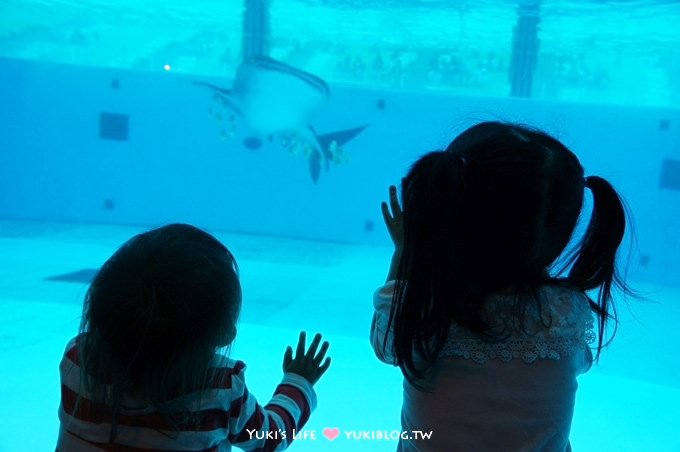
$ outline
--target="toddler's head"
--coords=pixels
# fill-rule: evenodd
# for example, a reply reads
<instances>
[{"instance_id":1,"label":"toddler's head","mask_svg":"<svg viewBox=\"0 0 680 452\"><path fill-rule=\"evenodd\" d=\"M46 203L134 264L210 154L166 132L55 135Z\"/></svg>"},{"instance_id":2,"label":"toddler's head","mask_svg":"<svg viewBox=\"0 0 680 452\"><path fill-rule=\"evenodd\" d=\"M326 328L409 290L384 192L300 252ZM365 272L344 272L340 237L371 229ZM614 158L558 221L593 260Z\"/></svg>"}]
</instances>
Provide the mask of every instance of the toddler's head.
<instances>
[{"instance_id":1,"label":"toddler's head","mask_svg":"<svg viewBox=\"0 0 680 452\"><path fill-rule=\"evenodd\" d=\"M236 333L235 325L240 308L241 294L236 262L227 248L211 235L193 226L182 224L172 224L135 236L123 245L107 260L93 280L85 298L79 345L80 360L86 387L96 396L102 383L112 384L112 394L98 393L102 401L116 406L122 393L138 394L163 411L169 398L198 391L205 387L215 350L231 343Z\"/></svg>"}]
</instances>

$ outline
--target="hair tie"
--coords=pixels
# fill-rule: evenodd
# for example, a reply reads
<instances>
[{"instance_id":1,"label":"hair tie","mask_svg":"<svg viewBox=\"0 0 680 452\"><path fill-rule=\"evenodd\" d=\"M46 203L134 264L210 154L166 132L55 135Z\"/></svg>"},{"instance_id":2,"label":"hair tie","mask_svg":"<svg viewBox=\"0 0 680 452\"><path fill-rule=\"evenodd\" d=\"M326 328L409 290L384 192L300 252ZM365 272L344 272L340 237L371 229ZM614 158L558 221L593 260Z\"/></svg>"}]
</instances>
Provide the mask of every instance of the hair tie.
<instances>
[{"instance_id":1,"label":"hair tie","mask_svg":"<svg viewBox=\"0 0 680 452\"><path fill-rule=\"evenodd\" d=\"M584 186L587 187L589 186L589 177L585 177L583 178Z\"/></svg>"}]
</instances>

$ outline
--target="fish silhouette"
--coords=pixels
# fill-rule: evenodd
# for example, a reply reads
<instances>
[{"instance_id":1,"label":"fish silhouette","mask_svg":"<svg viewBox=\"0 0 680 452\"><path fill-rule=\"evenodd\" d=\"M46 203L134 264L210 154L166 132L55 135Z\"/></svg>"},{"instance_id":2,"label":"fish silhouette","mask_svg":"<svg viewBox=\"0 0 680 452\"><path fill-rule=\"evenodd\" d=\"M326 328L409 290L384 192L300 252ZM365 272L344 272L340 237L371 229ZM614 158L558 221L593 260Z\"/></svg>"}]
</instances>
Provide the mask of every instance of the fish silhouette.
<instances>
[{"instance_id":1,"label":"fish silhouette","mask_svg":"<svg viewBox=\"0 0 680 452\"><path fill-rule=\"evenodd\" d=\"M364 126L318 135L310 125L312 118L324 106L330 95L329 87L324 80L312 74L266 56L256 56L245 61L238 67L231 89L225 89L212 84L194 80L194 84L208 87L213 91L215 100L242 117L256 135L267 137L278 136L282 144L292 153L301 153L308 158L311 178L314 182L318 181L322 163L328 171L330 161L336 163L346 160L341 146L353 138L367 126ZM255 138L248 138L246 146L252 149L258 148L262 142Z\"/></svg>"}]
</instances>

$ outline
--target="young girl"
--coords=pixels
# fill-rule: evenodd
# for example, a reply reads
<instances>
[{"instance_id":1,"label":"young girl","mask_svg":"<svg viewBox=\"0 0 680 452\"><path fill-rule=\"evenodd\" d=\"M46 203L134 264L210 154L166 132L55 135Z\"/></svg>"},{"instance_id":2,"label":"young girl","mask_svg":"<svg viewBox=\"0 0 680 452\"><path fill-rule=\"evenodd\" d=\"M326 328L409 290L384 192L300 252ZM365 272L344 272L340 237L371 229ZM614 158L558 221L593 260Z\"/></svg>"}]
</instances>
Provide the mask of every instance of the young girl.
<instances>
[{"instance_id":1,"label":"young girl","mask_svg":"<svg viewBox=\"0 0 680 452\"><path fill-rule=\"evenodd\" d=\"M578 376L590 368L593 358L588 344L594 341L593 315L600 333L596 348L599 356L608 319L616 322L611 296L612 283L628 292L615 271L615 255L625 230L625 215L621 200L608 182L597 176L585 177L577 157L559 141L539 131L513 124L485 122L465 130L443 151L430 152L417 161L402 181L401 208L394 185L389 189L389 206L382 202L382 212L395 249L386 284L375 293L371 342L379 359L400 367L405 377L401 427L410 434L399 443L399 451L570 451L569 436ZM594 204L590 223L578 246L561 261L564 267L555 269L556 262L567 246L581 212L585 188L592 192ZM599 290L594 300L585 291Z\"/></svg>"},{"instance_id":2,"label":"young girl","mask_svg":"<svg viewBox=\"0 0 680 452\"><path fill-rule=\"evenodd\" d=\"M312 386L330 366L330 357L323 362L329 344L325 341L318 350L321 337L318 333L305 353L305 332L300 333L295 358L290 346L285 350L283 361L284 378L266 407L261 407L248 391L244 379L245 363L228 358L218 351L231 344L236 334L236 323L242 301L236 263L230 252L214 237L192 226L173 224L135 236L121 247L100 269L86 294L80 334L68 344L60 366L61 380L60 429L57 450L62 452L83 451L230 451L232 444L244 450L284 450L293 439L293 429L300 430L316 405L316 396Z\"/></svg>"}]
</instances>

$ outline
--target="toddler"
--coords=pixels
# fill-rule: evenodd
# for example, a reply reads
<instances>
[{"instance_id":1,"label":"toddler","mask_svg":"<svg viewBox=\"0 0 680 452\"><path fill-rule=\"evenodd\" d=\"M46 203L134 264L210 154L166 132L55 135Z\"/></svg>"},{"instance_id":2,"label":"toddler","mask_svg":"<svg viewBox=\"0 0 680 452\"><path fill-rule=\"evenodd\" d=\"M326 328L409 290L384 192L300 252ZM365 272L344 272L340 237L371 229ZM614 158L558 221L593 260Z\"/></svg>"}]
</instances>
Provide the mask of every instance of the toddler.
<instances>
[{"instance_id":1,"label":"toddler","mask_svg":"<svg viewBox=\"0 0 680 452\"><path fill-rule=\"evenodd\" d=\"M305 333L301 331L294 357L291 346L286 349L283 360L284 377L267 406L260 406L247 389L244 378L245 364L226 357L221 350L231 344L236 335L236 325L241 303L241 290L236 262L227 248L211 235L190 225L172 224L135 236L124 244L102 267L93 280L85 297L80 334L68 344L60 366L61 383L60 428L57 451L229 451L233 445L247 451L277 451L286 449L293 438L293 429L298 430L306 423L317 402L313 385L330 366L330 357L324 360L329 344L317 334L305 352Z\"/></svg>"}]
</instances>

